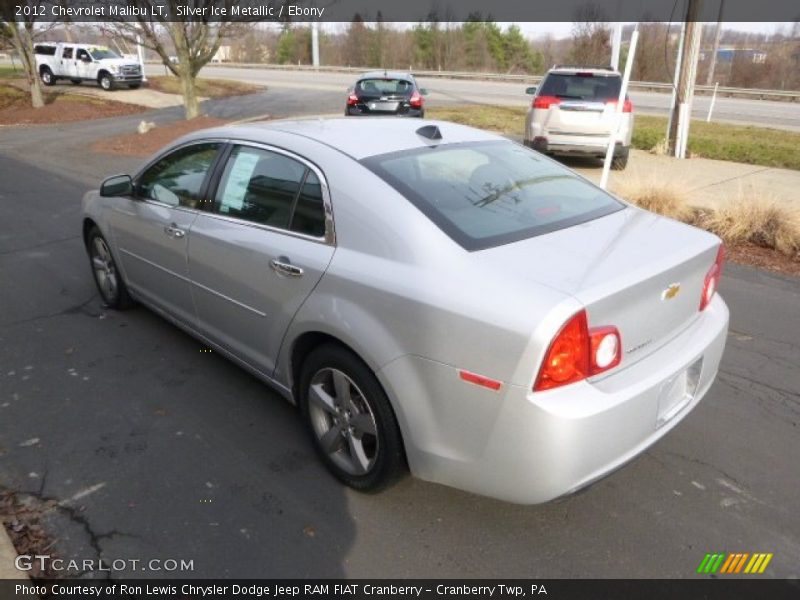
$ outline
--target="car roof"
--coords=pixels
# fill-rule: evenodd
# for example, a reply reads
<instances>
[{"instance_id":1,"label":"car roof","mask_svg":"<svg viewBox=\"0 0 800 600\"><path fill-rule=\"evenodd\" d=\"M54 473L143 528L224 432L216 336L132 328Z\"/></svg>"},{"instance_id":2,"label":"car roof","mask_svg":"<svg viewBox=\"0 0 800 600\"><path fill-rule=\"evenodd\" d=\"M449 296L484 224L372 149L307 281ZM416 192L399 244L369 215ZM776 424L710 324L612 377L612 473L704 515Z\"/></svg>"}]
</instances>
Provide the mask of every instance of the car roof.
<instances>
[{"instance_id":1,"label":"car roof","mask_svg":"<svg viewBox=\"0 0 800 600\"><path fill-rule=\"evenodd\" d=\"M183 138L182 142L208 138L229 138L268 144L273 142L269 133L278 132L299 136L337 150L357 160L377 155L438 145L472 142L506 140L500 136L450 122L407 118L379 117L350 117L346 118L316 118L250 123L198 131ZM435 124L441 134L442 139L431 139L417 133L420 128Z\"/></svg>"},{"instance_id":2,"label":"car roof","mask_svg":"<svg viewBox=\"0 0 800 600\"><path fill-rule=\"evenodd\" d=\"M413 75L408 72L384 70L377 70L375 71L371 71L361 74L358 78L358 80L369 79L400 79L413 80Z\"/></svg>"}]
</instances>

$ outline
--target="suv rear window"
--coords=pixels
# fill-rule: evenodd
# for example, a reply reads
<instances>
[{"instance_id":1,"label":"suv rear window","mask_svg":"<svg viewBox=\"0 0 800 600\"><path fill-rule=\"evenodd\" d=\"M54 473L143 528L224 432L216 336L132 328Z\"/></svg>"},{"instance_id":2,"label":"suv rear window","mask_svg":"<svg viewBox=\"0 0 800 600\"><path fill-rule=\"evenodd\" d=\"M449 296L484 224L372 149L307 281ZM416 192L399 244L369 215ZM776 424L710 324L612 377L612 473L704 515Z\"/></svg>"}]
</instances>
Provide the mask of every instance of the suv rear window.
<instances>
[{"instance_id":1,"label":"suv rear window","mask_svg":"<svg viewBox=\"0 0 800 600\"><path fill-rule=\"evenodd\" d=\"M410 81L402 79L363 79L357 82L356 88L357 92L361 92L367 94L378 94L382 95L391 94L395 94L406 95L412 93L413 85Z\"/></svg>"},{"instance_id":2,"label":"suv rear window","mask_svg":"<svg viewBox=\"0 0 800 600\"><path fill-rule=\"evenodd\" d=\"M539 96L551 96L568 99L604 102L610 100L616 100L619 96L621 81L620 75L599 75L590 72L586 73L567 74L553 73L548 74L541 86Z\"/></svg>"},{"instance_id":3,"label":"suv rear window","mask_svg":"<svg viewBox=\"0 0 800 600\"><path fill-rule=\"evenodd\" d=\"M490 142L455 144L422 148L366 158L361 162L401 193L455 241L468 251L490 248L569 227L610 214L624 208L622 203L552 160L513 142Z\"/></svg>"}]
</instances>

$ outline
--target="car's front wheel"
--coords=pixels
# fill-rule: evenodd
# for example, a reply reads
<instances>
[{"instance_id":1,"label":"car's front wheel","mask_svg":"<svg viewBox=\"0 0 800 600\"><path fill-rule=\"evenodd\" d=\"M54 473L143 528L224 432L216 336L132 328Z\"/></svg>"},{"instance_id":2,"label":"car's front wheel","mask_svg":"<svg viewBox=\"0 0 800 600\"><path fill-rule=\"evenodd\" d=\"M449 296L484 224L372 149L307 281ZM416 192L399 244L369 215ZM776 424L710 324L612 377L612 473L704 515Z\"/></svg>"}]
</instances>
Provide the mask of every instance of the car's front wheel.
<instances>
[{"instance_id":1,"label":"car's front wheel","mask_svg":"<svg viewBox=\"0 0 800 600\"><path fill-rule=\"evenodd\" d=\"M346 485L362 491L375 491L385 487L396 479L406 468L400 430L386 394L371 369L349 350L337 345L328 344L315 349L304 362L300 378L299 403L316 450L329 470Z\"/></svg>"},{"instance_id":2,"label":"car's front wheel","mask_svg":"<svg viewBox=\"0 0 800 600\"><path fill-rule=\"evenodd\" d=\"M117 267L107 242L96 226L89 232L88 243L88 249L91 266L96 285L104 303L108 306L115 309L124 309L130 307L133 303L126 286Z\"/></svg>"}]
</instances>

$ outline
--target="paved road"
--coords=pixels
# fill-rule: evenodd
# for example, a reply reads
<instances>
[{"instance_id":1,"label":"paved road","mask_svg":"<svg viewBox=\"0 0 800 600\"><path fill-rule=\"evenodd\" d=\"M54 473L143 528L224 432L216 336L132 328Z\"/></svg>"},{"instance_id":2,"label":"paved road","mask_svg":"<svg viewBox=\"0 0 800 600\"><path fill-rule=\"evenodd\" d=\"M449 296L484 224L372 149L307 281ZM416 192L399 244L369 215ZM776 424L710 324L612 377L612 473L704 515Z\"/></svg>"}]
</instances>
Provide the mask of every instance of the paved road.
<instances>
[{"instance_id":1,"label":"paved road","mask_svg":"<svg viewBox=\"0 0 800 600\"><path fill-rule=\"evenodd\" d=\"M200 344L143 308L121 313L105 310L98 301L80 239L79 198L100 172L127 171L135 161L93 156L79 148L90 136L123 126L124 120L48 129L5 130L0 160L0 484L63 503L47 519L62 557L118 559L176 558L195 561L193 576L504 577L688 577L707 551L774 552L768 576L800 576L800 514L797 510L797 458L800 454L800 321L796 318L800 281L736 266L727 267L721 291L731 306L732 330L718 383L693 413L667 437L633 463L583 493L539 507L513 506L409 478L381 495L362 495L343 489L328 476L313 455L294 410L270 390L222 358L202 352ZM79 155L81 168L70 174L67 161L50 157Z\"/></svg>"},{"instance_id":2,"label":"paved road","mask_svg":"<svg viewBox=\"0 0 800 600\"><path fill-rule=\"evenodd\" d=\"M338 112L343 111L346 88L353 83L354 76L346 73L296 71L260 69L244 69L212 65L203 68L201 76L232 79L264 84L272 88L302 92L297 95L298 102L303 102L309 91L316 91L333 111ZM470 81L434 78L427 79L419 78L420 85L431 92L430 103L469 104L473 103L515 106L527 106L530 100L524 94L525 84L482 81ZM792 130L800 130L800 103L752 100L718 97L714 109L714 120L757 125ZM670 94L643 92L631 92L631 96L637 111L643 114L667 115L670 103ZM710 96L696 96L693 106L693 117L705 119L710 101ZM335 100L330 97L335 94Z\"/></svg>"}]
</instances>

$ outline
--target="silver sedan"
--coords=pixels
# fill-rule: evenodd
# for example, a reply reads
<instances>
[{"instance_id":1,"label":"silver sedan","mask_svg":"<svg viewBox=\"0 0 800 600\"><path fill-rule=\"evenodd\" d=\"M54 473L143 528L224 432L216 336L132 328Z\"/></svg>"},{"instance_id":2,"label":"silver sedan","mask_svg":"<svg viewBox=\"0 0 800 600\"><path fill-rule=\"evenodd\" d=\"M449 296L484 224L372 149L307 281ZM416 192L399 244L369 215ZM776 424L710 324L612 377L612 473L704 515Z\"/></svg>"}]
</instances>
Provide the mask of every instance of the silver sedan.
<instances>
[{"instance_id":1,"label":"silver sedan","mask_svg":"<svg viewBox=\"0 0 800 600\"><path fill-rule=\"evenodd\" d=\"M106 304L119 310L139 301L265 381L298 406L320 457L333 474L349 486L368 491L387 485L407 469L424 479L517 503L540 503L580 489L629 461L669 431L695 407L715 379L726 338L729 311L717 292L724 252L716 236L628 205L550 159L504 138L450 123L396 119L364 120L290 120L208 130L185 136L149 161L137 174L112 177L84 197L83 233L96 283Z\"/></svg>"}]
</instances>

